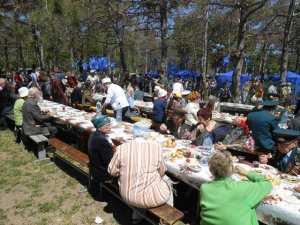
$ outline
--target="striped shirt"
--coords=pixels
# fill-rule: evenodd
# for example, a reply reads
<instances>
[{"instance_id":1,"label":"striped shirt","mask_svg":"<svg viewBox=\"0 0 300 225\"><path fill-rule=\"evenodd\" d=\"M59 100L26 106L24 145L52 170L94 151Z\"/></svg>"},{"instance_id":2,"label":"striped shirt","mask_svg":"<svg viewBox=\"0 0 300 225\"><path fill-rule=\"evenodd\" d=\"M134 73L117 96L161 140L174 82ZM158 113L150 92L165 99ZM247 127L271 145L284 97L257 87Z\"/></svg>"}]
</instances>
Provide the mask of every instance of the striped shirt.
<instances>
[{"instance_id":1,"label":"striped shirt","mask_svg":"<svg viewBox=\"0 0 300 225\"><path fill-rule=\"evenodd\" d=\"M119 186L121 197L129 204L141 208L149 208L158 206L164 204L170 199L171 191L168 185L162 178L166 172L166 168L163 161L161 147L158 142L148 141L139 138L119 146L118 147L108 167L108 172L113 176L119 176Z\"/></svg>"}]
</instances>

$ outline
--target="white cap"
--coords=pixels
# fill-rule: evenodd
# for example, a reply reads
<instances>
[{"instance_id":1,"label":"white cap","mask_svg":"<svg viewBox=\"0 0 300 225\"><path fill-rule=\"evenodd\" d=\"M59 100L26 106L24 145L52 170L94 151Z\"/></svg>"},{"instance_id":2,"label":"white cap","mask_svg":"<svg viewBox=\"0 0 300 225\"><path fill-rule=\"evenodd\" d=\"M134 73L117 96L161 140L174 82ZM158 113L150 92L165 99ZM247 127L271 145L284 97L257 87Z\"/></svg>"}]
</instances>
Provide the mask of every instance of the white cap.
<instances>
[{"instance_id":1,"label":"white cap","mask_svg":"<svg viewBox=\"0 0 300 225\"><path fill-rule=\"evenodd\" d=\"M92 70L94 69L90 70L90 73L95 73L96 71L97 70Z\"/></svg>"},{"instance_id":2,"label":"white cap","mask_svg":"<svg viewBox=\"0 0 300 225\"><path fill-rule=\"evenodd\" d=\"M183 90L181 94L184 96L188 95L192 92L188 90L184 90L184 92Z\"/></svg>"},{"instance_id":3,"label":"white cap","mask_svg":"<svg viewBox=\"0 0 300 225\"><path fill-rule=\"evenodd\" d=\"M167 96L167 91L163 89L159 89L158 96L160 98Z\"/></svg>"},{"instance_id":4,"label":"white cap","mask_svg":"<svg viewBox=\"0 0 300 225\"><path fill-rule=\"evenodd\" d=\"M18 89L19 96L22 98L28 96L29 92L28 88L26 87L22 87Z\"/></svg>"},{"instance_id":5,"label":"white cap","mask_svg":"<svg viewBox=\"0 0 300 225\"><path fill-rule=\"evenodd\" d=\"M109 83L111 83L111 79L108 77L106 77L102 79L102 84Z\"/></svg>"},{"instance_id":6,"label":"white cap","mask_svg":"<svg viewBox=\"0 0 300 225\"><path fill-rule=\"evenodd\" d=\"M157 86L154 87L154 91L158 91L162 88L161 87L157 85Z\"/></svg>"}]
</instances>

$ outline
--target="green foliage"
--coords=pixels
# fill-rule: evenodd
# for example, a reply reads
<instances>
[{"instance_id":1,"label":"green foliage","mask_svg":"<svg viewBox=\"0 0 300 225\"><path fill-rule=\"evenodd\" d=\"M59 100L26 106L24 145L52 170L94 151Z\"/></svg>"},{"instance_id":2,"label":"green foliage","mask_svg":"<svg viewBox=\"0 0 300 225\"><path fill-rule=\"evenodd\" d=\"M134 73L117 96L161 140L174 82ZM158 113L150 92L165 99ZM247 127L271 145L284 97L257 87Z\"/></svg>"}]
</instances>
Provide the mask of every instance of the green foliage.
<instances>
[{"instance_id":1,"label":"green foliage","mask_svg":"<svg viewBox=\"0 0 300 225\"><path fill-rule=\"evenodd\" d=\"M8 63L3 53L0 57L0 68L9 64L10 68L29 67L33 64L38 64L38 53L36 49L37 44L43 47L44 55L43 60L46 68L59 65L69 69L74 59L78 58L85 59L94 55L103 55L108 56L117 63L120 71L120 40L122 40L126 64L129 70L141 72L157 69L161 55L160 10L160 1L113 1L83 0L79 1L67 0L37 0L32 4L27 4L20 1L16 5L16 10L0 9L0 12L10 12L12 17L0 17L1 41L3 47L4 39L8 40ZM165 0L168 19L168 29L166 41L168 48L168 60L176 63L183 68L201 71L201 59L203 55L204 15L204 9L209 1L205 0L193 1L183 1ZM246 32L245 55L250 56L254 64L254 70L257 71L262 58L261 47L264 43L281 52L282 34L285 22L284 16L287 12L285 1L279 1L275 4L268 0L266 5L256 13L250 16L246 25ZM208 59L209 67L213 71L219 66L221 58L225 55L232 55L236 54L239 18L238 7L227 7L236 2L232 0L217 1L220 5L210 5L209 10L208 43ZM300 17L296 17L292 29L290 47L290 69L300 68L296 66L299 43ZM267 60L265 70L278 72L280 54L273 55L270 53ZM242 1L243 7L259 1L249 0ZM40 36L35 37L31 26L35 26L40 32ZM222 51L215 51L217 44L224 45ZM19 16L26 16L27 20L20 21ZM233 63L223 70L233 69ZM300 10L298 5L296 12Z\"/></svg>"}]
</instances>

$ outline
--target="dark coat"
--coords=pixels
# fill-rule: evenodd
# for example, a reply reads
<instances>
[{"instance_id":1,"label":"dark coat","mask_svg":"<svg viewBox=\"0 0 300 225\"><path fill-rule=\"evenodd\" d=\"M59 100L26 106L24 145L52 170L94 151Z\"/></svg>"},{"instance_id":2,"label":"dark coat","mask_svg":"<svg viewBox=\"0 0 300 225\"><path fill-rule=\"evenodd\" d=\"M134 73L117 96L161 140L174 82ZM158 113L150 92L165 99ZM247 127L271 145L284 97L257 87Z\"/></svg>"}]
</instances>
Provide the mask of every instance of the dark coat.
<instances>
[{"instance_id":1,"label":"dark coat","mask_svg":"<svg viewBox=\"0 0 300 225\"><path fill-rule=\"evenodd\" d=\"M30 136L28 135L33 135L40 134L49 135L49 131L47 127L43 127L44 123L49 121L52 119L47 115L43 115L37 103L37 101L31 98L28 98L25 102L22 109L23 119L23 130L25 135Z\"/></svg>"},{"instance_id":2,"label":"dark coat","mask_svg":"<svg viewBox=\"0 0 300 225\"><path fill-rule=\"evenodd\" d=\"M267 151L268 152L273 152L275 146L275 142L273 138L273 132L277 127L278 129L278 122L275 117L270 112L264 110L260 111L252 112L248 115L247 120L250 129L252 133L252 136L255 141L255 144L263 150Z\"/></svg>"},{"instance_id":3,"label":"dark coat","mask_svg":"<svg viewBox=\"0 0 300 225\"><path fill-rule=\"evenodd\" d=\"M99 181L103 181L109 176L107 172L107 169L110 162L113 156L113 151L112 146L103 134L102 134L98 131L94 131L90 136L88 142L88 151L90 160L91 168L91 174L93 178Z\"/></svg>"}]
</instances>

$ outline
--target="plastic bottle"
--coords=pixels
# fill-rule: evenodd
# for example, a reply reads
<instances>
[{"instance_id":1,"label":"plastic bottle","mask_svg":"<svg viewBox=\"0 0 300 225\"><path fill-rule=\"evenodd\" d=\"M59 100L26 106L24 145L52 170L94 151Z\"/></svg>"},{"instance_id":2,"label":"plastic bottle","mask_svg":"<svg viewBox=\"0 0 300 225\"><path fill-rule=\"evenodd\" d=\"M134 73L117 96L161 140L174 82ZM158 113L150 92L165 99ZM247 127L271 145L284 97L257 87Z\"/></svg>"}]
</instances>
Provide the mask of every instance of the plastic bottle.
<instances>
[{"instance_id":1,"label":"plastic bottle","mask_svg":"<svg viewBox=\"0 0 300 225\"><path fill-rule=\"evenodd\" d=\"M96 111L97 115L101 115L102 113L102 106L100 101L97 101L96 106Z\"/></svg>"}]
</instances>

